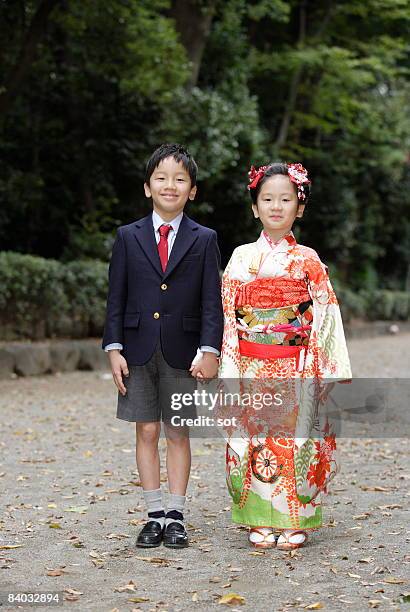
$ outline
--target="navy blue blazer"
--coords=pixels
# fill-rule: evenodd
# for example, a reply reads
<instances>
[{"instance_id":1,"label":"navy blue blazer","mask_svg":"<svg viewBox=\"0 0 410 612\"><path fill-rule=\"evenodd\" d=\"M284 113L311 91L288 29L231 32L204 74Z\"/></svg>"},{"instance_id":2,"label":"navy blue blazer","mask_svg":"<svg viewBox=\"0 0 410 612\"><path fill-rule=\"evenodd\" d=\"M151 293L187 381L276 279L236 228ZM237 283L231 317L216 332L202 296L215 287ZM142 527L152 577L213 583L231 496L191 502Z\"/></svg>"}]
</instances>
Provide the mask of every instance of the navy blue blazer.
<instances>
[{"instance_id":1,"label":"navy blue blazer","mask_svg":"<svg viewBox=\"0 0 410 612\"><path fill-rule=\"evenodd\" d=\"M164 358L171 367L188 370L199 346L212 346L220 351L223 331L223 316L219 270L221 264L216 232L196 223L184 214L172 248L166 270L162 271L152 220L152 214L144 218L119 228L113 248L109 271L109 288L103 342L103 348L109 344L117 342L123 345L122 353L129 365L142 365L148 362L160 340Z\"/></svg>"}]
</instances>

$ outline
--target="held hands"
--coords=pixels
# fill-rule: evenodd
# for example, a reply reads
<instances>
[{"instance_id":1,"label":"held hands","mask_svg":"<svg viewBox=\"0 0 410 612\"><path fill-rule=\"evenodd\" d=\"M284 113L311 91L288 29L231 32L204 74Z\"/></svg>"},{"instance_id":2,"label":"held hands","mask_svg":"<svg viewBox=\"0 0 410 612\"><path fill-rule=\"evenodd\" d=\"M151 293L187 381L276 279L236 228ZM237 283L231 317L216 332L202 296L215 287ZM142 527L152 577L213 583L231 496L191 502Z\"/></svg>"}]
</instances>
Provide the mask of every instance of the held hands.
<instances>
[{"instance_id":1,"label":"held hands","mask_svg":"<svg viewBox=\"0 0 410 612\"><path fill-rule=\"evenodd\" d=\"M319 403L325 404L329 396L335 385L334 381L333 383L329 383L322 385L317 396Z\"/></svg>"},{"instance_id":2,"label":"held hands","mask_svg":"<svg viewBox=\"0 0 410 612\"><path fill-rule=\"evenodd\" d=\"M216 377L218 372L219 363L218 358L215 353L209 352L204 352L202 357L194 364L196 365L191 365L190 371L192 376L198 380L211 379Z\"/></svg>"},{"instance_id":3,"label":"held hands","mask_svg":"<svg viewBox=\"0 0 410 612\"><path fill-rule=\"evenodd\" d=\"M123 375L128 377L129 373L127 363L125 359L121 354L119 350L116 349L108 351L109 359L113 378L114 382L118 389L120 393L124 396L127 391L125 386L123 382Z\"/></svg>"}]
</instances>

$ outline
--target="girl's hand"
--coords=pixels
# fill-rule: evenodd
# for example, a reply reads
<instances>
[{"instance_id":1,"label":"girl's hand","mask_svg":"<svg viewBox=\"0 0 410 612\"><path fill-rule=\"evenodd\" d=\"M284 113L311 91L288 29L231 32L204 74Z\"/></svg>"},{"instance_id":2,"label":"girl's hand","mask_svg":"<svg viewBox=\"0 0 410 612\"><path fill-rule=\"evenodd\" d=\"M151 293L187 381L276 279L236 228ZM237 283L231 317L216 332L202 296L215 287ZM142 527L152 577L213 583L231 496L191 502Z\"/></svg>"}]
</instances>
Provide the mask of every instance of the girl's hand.
<instances>
[{"instance_id":1,"label":"girl's hand","mask_svg":"<svg viewBox=\"0 0 410 612\"><path fill-rule=\"evenodd\" d=\"M321 386L321 387L318 394L318 400L320 403L325 404L329 396L335 385L334 381L331 383L327 383Z\"/></svg>"}]
</instances>

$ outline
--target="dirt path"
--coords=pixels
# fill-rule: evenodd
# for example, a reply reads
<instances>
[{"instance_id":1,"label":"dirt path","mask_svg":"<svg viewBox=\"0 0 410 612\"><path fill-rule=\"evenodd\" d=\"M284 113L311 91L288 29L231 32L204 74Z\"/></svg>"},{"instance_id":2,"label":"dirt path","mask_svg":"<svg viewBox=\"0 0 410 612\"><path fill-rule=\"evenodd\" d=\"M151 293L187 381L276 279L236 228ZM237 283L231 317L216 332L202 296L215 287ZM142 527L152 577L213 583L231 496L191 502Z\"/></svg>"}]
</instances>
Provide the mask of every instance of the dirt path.
<instances>
[{"instance_id":1,"label":"dirt path","mask_svg":"<svg viewBox=\"0 0 410 612\"><path fill-rule=\"evenodd\" d=\"M0 591L65 591L64 609L105 611L158 610L177 611L223 609L218 600L230 593L237 593L245 599L228 607L232 609L265 611L293 609L364 610L375 607L384 610L405 610L410 599L409 572L409 444L406 432L401 439L341 439L343 466L326 503L326 528L313 535L308 547L291 554L274 550L256 554L247 544L246 531L230 523L229 500L224 481L224 445L220 439L193 440L193 466L187 516L192 546L184 551L172 551L162 547L151 551L134 549L134 540L144 516L141 491L134 465L134 426L114 419L115 392L109 377L99 372L69 374L0 382L1 447L0 472ZM349 342L355 376L407 377L410 360L410 335Z\"/></svg>"}]
</instances>

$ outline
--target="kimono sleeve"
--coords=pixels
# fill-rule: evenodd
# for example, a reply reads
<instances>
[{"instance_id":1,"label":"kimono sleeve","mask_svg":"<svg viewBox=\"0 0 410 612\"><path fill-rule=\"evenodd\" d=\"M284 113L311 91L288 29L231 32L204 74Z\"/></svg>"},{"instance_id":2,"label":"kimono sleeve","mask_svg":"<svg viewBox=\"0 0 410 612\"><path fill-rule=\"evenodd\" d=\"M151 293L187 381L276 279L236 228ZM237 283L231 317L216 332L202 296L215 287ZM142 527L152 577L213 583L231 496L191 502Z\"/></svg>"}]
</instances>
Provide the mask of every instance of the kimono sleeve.
<instances>
[{"instance_id":1,"label":"kimono sleeve","mask_svg":"<svg viewBox=\"0 0 410 612\"><path fill-rule=\"evenodd\" d=\"M233 278L232 274L237 256L237 250L235 250L224 272L222 279L222 294L224 321L224 328L219 371L219 377L224 379L235 378L239 378L239 369L240 361L238 335L236 326L235 305L236 292L238 287L242 282L237 279Z\"/></svg>"},{"instance_id":2,"label":"kimono sleeve","mask_svg":"<svg viewBox=\"0 0 410 612\"><path fill-rule=\"evenodd\" d=\"M312 376L322 379L329 379L342 381L351 379L352 375L339 305L329 278L327 266L323 264L315 252L315 256L308 257L305 261L305 271L310 295L313 301L313 321L311 337L309 343L309 351L313 368Z\"/></svg>"}]
</instances>

